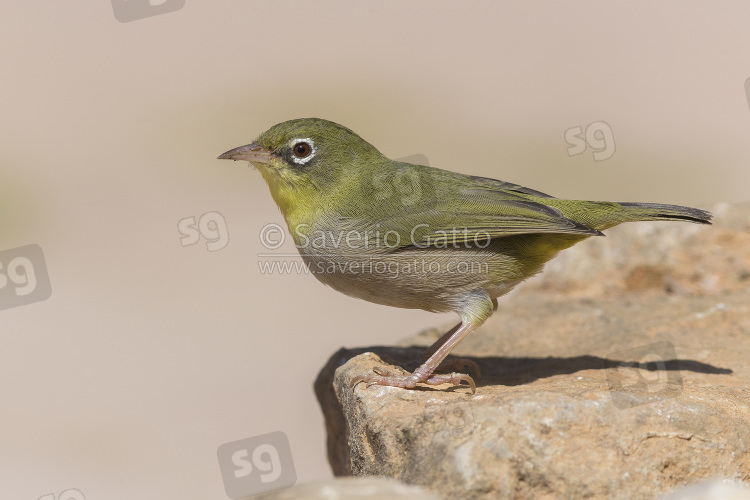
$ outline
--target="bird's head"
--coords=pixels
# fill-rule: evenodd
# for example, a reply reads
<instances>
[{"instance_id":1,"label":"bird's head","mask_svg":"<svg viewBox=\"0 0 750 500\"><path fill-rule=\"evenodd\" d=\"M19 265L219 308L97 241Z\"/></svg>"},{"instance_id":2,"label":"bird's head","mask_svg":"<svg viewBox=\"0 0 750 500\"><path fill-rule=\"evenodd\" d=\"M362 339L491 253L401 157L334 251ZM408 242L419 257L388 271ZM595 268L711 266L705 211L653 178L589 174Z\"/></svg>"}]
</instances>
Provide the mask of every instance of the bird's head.
<instances>
[{"instance_id":1,"label":"bird's head","mask_svg":"<svg viewBox=\"0 0 750 500\"><path fill-rule=\"evenodd\" d=\"M316 190L323 194L334 189L338 183L364 169L370 168L385 159L377 149L348 128L326 120L314 118L306 118L292 120L280 123L259 135L253 143L230 150L220 155L218 159L247 160L260 170L276 199L277 190L297 192L298 197L305 191Z\"/></svg>"}]
</instances>

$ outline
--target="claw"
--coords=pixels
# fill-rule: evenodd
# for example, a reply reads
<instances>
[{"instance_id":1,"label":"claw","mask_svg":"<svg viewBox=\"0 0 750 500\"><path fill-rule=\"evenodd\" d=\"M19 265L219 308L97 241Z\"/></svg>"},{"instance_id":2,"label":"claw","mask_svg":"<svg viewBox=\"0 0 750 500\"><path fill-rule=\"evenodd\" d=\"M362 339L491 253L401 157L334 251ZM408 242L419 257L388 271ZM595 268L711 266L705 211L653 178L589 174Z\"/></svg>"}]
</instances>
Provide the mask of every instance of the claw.
<instances>
[{"instance_id":1,"label":"claw","mask_svg":"<svg viewBox=\"0 0 750 500\"><path fill-rule=\"evenodd\" d=\"M359 383L364 382L367 377L365 376L358 376L353 379L352 380L350 384L350 389L354 389ZM369 386L370 385L366 386L369 387Z\"/></svg>"}]
</instances>

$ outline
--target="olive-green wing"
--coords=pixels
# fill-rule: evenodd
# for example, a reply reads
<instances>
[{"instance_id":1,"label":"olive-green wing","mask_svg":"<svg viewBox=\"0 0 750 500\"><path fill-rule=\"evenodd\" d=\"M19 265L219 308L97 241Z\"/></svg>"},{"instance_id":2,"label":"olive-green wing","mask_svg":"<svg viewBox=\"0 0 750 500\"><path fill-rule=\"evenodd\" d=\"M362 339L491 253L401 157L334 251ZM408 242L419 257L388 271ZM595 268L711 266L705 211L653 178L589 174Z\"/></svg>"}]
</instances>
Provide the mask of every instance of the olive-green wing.
<instances>
[{"instance_id":1,"label":"olive-green wing","mask_svg":"<svg viewBox=\"0 0 750 500\"><path fill-rule=\"evenodd\" d=\"M567 218L556 208L508 192L467 187L455 191L449 195L439 196L410 205L396 208L391 205L374 208L365 224L360 218L358 226L373 247L390 250L412 246L422 247L431 246L451 246L467 244L480 247L488 240L515 235L541 233L575 234L591 236L603 234L597 230ZM355 228L355 220L350 222Z\"/></svg>"},{"instance_id":2,"label":"olive-green wing","mask_svg":"<svg viewBox=\"0 0 750 500\"><path fill-rule=\"evenodd\" d=\"M364 235L363 240L376 247L393 249L411 246L435 246L475 242L522 234L547 233L590 235L602 235L597 230L568 218L557 208L544 204L545 200L557 200L551 196L516 184L488 178L471 176L425 166L396 163L387 170L378 172L376 181L371 185L364 183L360 198L375 199L366 212L357 210L348 217L339 218L339 225L358 229ZM350 209L359 205L355 202L351 202Z\"/></svg>"},{"instance_id":3,"label":"olive-green wing","mask_svg":"<svg viewBox=\"0 0 750 500\"><path fill-rule=\"evenodd\" d=\"M459 207L436 205L424 212L414 212L378 222L382 235L386 231L395 231L400 237L403 246L440 246L469 243L476 244L491 239L523 234L544 233L591 235L601 235L601 232L567 218L557 209L533 201L503 200L490 203L480 201L461 203Z\"/></svg>"}]
</instances>

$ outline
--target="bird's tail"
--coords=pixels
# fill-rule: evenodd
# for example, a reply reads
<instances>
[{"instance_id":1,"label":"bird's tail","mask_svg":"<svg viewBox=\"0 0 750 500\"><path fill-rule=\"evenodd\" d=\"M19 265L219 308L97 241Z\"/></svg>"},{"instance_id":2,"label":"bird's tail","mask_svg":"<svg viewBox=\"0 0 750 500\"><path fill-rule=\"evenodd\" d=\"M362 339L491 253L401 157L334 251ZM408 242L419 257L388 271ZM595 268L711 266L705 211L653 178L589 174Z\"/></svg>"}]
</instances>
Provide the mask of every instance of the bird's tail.
<instances>
[{"instance_id":1,"label":"bird's tail","mask_svg":"<svg viewBox=\"0 0 750 500\"><path fill-rule=\"evenodd\" d=\"M592 202L602 208L598 210L594 210L592 215L585 214L586 220L582 222L590 227L601 231L626 222L649 221L684 221L703 224L711 224L712 214L706 211L694 208L674 205L651 203L642 203L628 202L620 203Z\"/></svg>"},{"instance_id":2,"label":"bird's tail","mask_svg":"<svg viewBox=\"0 0 750 500\"><path fill-rule=\"evenodd\" d=\"M694 208L675 205L648 203L623 202L625 203L617 203L624 208L625 221L639 221L662 220L666 221L677 220L703 224L711 224L712 214L706 211Z\"/></svg>"},{"instance_id":3,"label":"bird's tail","mask_svg":"<svg viewBox=\"0 0 750 500\"><path fill-rule=\"evenodd\" d=\"M626 222L647 221L685 221L703 224L710 224L712 216L708 211L682 206L652 203L638 203L628 202L622 203L587 201L571 201L552 199L544 199L543 203L559 209L564 216L591 228L601 231Z\"/></svg>"}]
</instances>

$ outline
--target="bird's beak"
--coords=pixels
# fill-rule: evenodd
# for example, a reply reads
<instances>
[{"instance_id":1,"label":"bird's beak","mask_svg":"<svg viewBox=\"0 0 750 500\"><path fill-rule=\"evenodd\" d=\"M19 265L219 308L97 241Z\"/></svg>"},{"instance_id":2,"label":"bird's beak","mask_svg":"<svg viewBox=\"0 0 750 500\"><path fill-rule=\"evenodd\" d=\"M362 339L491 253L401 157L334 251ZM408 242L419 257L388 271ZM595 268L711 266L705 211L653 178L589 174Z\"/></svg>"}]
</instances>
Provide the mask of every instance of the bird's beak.
<instances>
[{"instance_id":1,"label":"bird's beak","mask_svg":"<svg viewBox=\"0 0 750 500\"><path fill-rule=\"evenodd\" d=\"M227 159L248 161L252 163L258 163L269 164L272 157L272 152L265 149L255 143L252 143L247 145L241 146L228 151L220 155L217 159Z\"/></svg>"}]
</instances>

